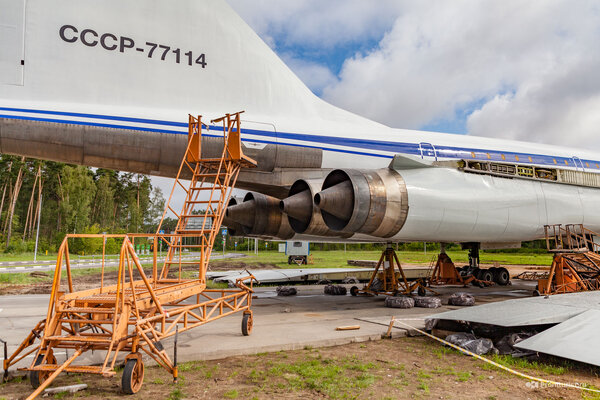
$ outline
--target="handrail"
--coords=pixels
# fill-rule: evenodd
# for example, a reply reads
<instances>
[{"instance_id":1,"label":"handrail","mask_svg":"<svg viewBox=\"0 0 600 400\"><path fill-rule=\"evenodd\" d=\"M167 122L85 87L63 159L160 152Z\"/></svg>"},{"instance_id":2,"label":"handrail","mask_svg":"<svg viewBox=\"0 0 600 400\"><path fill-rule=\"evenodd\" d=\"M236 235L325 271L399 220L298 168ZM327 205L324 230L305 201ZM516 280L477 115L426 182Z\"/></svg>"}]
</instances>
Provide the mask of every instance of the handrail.
<instances>
[{"instance_id":1,"label":"handrail","mask_svg":"<svg viewBox=\"0 0 600 400\"><path fill-rule=\"evenodd\" d=\"M562 224L556 224L554 225L544 225L546 242L548 251L565 250L576 250L587 249L594 252L600 251L600 243L595 242L593 238L600 236L595 232L583 226L583 224L568 224L563 227ZM550 245L553 240L554 242L554 246Z\"/></svg>"}]
</instances>

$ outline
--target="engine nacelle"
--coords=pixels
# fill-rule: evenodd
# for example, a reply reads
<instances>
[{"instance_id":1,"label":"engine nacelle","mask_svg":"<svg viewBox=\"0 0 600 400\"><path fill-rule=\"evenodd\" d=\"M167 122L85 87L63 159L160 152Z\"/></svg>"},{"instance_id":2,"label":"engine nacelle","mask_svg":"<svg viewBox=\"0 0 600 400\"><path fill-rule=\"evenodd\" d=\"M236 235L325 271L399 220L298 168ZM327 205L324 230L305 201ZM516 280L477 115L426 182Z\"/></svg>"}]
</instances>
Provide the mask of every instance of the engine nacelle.
<instances>
[{"instance_id":1,"label":"engine nacelle","mask_svg":"<svg viewBox=\"0 0 600 400\"><path fill-rule=\"evenodd\" d=\"M301 179L294 182L289 191L288 197L280 201L279 206L281 211L287 214L288 221L291 227L296 233L308 235L336 237L350 237L351 233L332 231L324 222L320 211L314 204L313 200L314 196L320 189L322 185L322 180L307 180Z\"/></svg>"},{"instance_id":2,"label":"engine nacelle","mask_svg":"<svg viewBox=\"0 0 600 400\"><path fill-rule=\"evenodd\" d=\"M377 170L333 170L324 180L321 191L314 196L314 202L320 209L324 223L332 230L350 233L362 233L383 238L388 238L397 234L405 223L408 213L408 196L405 182L399 173L391 169L381 169Z\"/></svg>"},{"instance_id":3,"label":"engine nacelle","mask_svg":"<svg viewBox=\"0 0 600 400\"><path fill-rule=\"evenodd\" d=\"M242 227L244 236L269 237L274 237L282 239L288 239L294 236L294 232L291 228L287 219L279 209L279 199L270 196L255 192L248 192L245 196L243 202L239 204L228 206L225 218L238 224ZM242 233L235 232L239 235Z\"/></svg>"}]
</instances>

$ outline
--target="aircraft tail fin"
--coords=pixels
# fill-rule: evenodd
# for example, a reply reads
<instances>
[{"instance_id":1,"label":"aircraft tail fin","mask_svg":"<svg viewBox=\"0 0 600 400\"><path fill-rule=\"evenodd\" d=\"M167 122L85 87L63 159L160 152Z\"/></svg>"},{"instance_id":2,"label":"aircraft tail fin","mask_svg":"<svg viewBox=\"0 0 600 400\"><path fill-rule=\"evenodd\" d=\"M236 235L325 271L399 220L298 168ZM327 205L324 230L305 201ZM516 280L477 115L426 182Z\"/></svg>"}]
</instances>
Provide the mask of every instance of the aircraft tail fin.
<instances>
[{"instance_id":1,"label":"aircraft tail fin","mask_svg":"<svg viewBox=\"0 0 600 400\"><path fill-rule=\"evenodd\" d=\"M0 32L10 31L11 35L0 34L0 68L6 78L0 82L0 105L32 102L63 108L88 110L93 107L107 107L119 110L150 109L197 113L209 110L217 114L239 110L255 115L307 115L321 113L323 104L232 9L224 0L184 0L173 2L150 0L142 2L81 0L0 0L0 13Z\"/></svg>"}]
</instances>

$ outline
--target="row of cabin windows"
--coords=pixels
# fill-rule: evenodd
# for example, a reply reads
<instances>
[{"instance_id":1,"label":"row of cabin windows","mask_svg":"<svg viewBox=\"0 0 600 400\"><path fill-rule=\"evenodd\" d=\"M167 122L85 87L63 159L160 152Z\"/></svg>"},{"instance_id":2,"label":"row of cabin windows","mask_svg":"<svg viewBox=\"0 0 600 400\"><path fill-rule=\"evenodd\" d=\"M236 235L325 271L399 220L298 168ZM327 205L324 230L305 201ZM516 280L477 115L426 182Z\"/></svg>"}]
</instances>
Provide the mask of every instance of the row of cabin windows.
<instances>
[{"instance_id":1,"label":"row of cabin windows","mask_svg":"<svg viewBox=\"0 0 600 400\"><path fill-rule=\"evenodd\" d=\"M520 159L519 155L515 155L515 159L517 162L521 160ZM590 169L590 164L589 162L585 162L585 166ZM502 160L506 160L506 156L502 153L501 156ZM472 158L476 158L476 156L475 152L471 152ZM565 165L569 166L569 161L564 159ZM598 169L600 169L600 163L596 163L595 166ZM491 155L488 153L486 153L487 158L491 160ZM533 161L531 156L528 156L528 160L532 163ZM558 164L557 160L553 159L554 164Z\"/></svg>"}]
</instances>

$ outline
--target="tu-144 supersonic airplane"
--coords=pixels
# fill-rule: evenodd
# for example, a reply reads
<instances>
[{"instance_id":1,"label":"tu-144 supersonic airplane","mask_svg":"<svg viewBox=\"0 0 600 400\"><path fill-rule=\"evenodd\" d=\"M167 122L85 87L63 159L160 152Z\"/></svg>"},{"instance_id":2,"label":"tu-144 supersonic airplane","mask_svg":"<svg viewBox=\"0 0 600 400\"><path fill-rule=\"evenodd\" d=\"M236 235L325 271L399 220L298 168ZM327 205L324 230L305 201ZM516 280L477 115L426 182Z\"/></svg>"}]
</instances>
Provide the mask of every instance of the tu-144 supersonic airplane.
<instances>
[{"instance_id":1,"label":"tu-144 supersonic airplane","mask_svg":"<svg viewBox=\"0 0 600 400\"><path fill-rule=\"evenodd\" d=\"M0 152L42 159L170 177L175 177L186 145L187 114L202 114L206 120L243 109L242 136L245 154L258 161L258 168L241 172L237 187L249 191L242 203L230 205L225 223L241 235L274 239L385 242L408 241L450 242L500 247L543 237L545 224L581 224L600 232L600 154L587 150L478 137L390 128L336 107L315 96L282 61L223 0L140 1L46 0L0 0ZM218 133L203 136L203 155L213 156L220 151Z\"/></svg>"}]
</instances>

